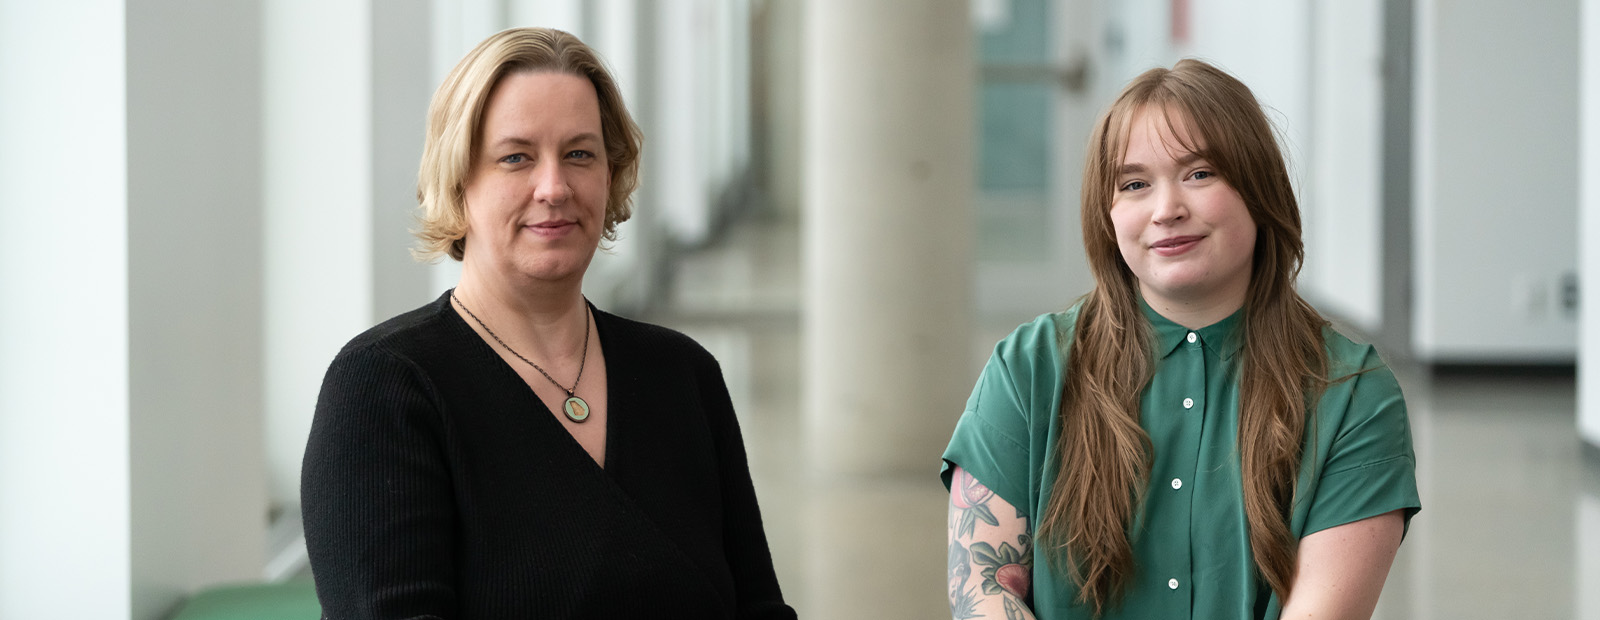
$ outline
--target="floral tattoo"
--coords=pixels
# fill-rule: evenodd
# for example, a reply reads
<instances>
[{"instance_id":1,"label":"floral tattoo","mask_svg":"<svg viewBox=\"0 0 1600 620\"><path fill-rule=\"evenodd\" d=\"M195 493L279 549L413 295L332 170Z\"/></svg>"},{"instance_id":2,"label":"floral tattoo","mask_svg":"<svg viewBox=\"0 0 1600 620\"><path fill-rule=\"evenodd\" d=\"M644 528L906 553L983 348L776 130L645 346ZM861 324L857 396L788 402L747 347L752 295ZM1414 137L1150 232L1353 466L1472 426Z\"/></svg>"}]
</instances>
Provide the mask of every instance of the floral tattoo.
<instances>
[{"instance_id":1,"label":"floral tattoo","mask_svg":"<svg viewBox=\"0 0 1600 620\"><path fill-rule=\"evenodd\" d=\"M959 620L984 617L977 609L987 597L1000 596L1006 620L1030 620L1034 617L1026 608L1031 592L1033 546L1027 523L1027 515L1019 508L1015 514L1023 523L1023 533L1018 536L1014 545L1010 542L1000 542L998 549L988 541L972 541L979 521L998 528L999 522L988 504L995 494L963 469L957 469L951 482L951 510L948 524L950 539L948 566L950 611L953 618ZM973 574L974 566L981 567L981 581L972 587L966 585Z\"/></svg>"},{"instance_id":2,"label":"floral tattoo","mask_svg":"<svg viewBox=\"0 0 1600 620\"><path fill-rule=\"evenodd\" d=\"M1033 552L1030 535L1024 534L1018 539L1022 551L1008 543L1001 543L999 550L985 542L974 542L969 549L973 563L986 567L979 573L983 578L982 588L986 594L1008 593L1019 599L1026 600L1031 586L1031 569Z\"/></svg>"},{"instance_id":3,"label":"floral tattoo","mask_svg":"<svg viewBox=\"0 0 1600 620\"><path fill-rule=\"evenodd\" d=\"M993 491L984 486L963 469L958 469L952 481L951 501L959 512L957 528L955 536L959 538L973 535L977 521L982 521L991 526L998 526L998 521L986 503L994 496Z\"/></svg>"}]
</instances>

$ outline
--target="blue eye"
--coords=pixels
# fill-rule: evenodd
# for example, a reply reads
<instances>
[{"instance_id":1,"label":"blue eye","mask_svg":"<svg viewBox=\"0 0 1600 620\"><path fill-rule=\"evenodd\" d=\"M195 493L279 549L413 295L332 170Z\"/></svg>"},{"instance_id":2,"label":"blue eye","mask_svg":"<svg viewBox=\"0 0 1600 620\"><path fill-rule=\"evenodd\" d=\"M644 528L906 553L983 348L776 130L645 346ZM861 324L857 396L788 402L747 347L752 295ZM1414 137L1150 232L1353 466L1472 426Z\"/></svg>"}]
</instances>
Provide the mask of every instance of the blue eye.
<instances>
[{"instance_id":1,"label":"blue eye","mask_svg":"<svg viewBox=\"0 0 1600 620\"><path fill-rule=\"evenodd\" d=\"M575 150L568 153L568 158L585 159L592 159L595 157L593 153L583 150Z\"/></svg>"},{"instance_id":2,"label":"blue eye","mask_svg":"<svg viewBox=\"0 0 1600 620\"><path fill-rule=\"evenodd\" d=\"M514 154L505 157L500 160L502 163L515 164L522 163L527 158L522 154Z\"/></svg>"},{"instance_id":3,"label":"blue eye","mask_svg":"<svg viewBox=\"0 0 1600 620\"><path fill-rule=\"evenodd\" d=\"M1192 176L1197 180L1201 180L1209 178L1215 175L1213 172L1206 170L1199 170L1194 172Z\"/></svg>"},{"instance_id":4,"label":"blue eye","mask_svg":"<svg viewBox=\"0 0 1600 620\"><path fill-rule=\"evenodd\" d=\"M1118 191L1136 191L1148 187L1148 184L1142 181L1132 181L1122 186Z\"/></svg>"}]
</instances>

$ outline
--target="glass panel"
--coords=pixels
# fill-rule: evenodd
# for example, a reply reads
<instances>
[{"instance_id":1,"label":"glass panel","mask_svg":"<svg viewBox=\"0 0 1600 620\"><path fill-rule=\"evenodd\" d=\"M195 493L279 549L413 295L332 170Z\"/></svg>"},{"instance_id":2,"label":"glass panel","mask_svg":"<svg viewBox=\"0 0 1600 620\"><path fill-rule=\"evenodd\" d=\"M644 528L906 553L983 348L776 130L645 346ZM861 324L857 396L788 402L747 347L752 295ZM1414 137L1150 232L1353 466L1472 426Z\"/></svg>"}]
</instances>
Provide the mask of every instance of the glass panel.
<instances>
[{"instance_id":1,"label":"glass panel","mask_svg":"<svg viewBox=\"0 0 1600 620\"><path fill-rule=\"evenodd\" d=\"M1057 86L1048 69L1052 61L1049 25L1052 0L985 0L993 4L986 20L981 20L978 46L980 74L979 109L978 198L976 208L978 224L977 255L978 261L1033 262L1047 260L1050 255L1050 184L1053 167L1051 146L1053 106ZM997 74L1010 76L1003 80L990 79Z\"/></svg>"}]
</instances>

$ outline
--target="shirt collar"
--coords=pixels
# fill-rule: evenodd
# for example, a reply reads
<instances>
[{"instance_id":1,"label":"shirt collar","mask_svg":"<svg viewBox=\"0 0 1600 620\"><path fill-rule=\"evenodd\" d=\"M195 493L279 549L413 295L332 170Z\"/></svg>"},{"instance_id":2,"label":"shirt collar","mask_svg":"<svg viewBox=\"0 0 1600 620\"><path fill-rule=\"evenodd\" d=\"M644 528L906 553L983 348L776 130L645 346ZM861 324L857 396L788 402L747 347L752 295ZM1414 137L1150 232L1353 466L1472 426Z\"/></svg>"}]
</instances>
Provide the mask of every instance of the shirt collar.
<instances>
[{"instance_id":1,"label":"shirt collar","mask_svg":"<svg viewBox=\"0 0 1600 620\"><path fill-rule=\"evenodd\" d=\"M1145 316L1153 329L1156 358L1165 358L1187 341L1188 334L1192 331L1197 335L1197 342L1223 359L1231 359L1242 344L1242 330L1237 328L1242 324L1244 310L1242 308L1231 315L1211 325L1195 330L1191 330L1162 316L1141 298L1139 302Z\"/></svg>"}]
</instances>

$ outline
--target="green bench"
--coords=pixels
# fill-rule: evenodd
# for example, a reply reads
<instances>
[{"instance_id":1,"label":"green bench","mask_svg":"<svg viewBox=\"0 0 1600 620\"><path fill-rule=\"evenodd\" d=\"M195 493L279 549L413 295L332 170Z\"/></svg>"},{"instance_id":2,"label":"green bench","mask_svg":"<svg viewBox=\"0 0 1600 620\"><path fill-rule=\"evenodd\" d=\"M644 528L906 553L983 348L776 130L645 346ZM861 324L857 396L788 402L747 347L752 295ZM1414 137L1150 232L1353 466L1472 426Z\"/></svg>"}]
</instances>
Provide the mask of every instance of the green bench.
<instances>
[{"instance_id":1,"label":"green bench","mask_svg":"<svg viewBox=\"0 0 1600 620\"><path fill-rule=\"evenodd\" d=\"M313 584L310 580L294 580L281 583L242 584L214 587L198 593L183 604L171 620L317 620L322 615Z\"/></svg>"}]
</instances>

